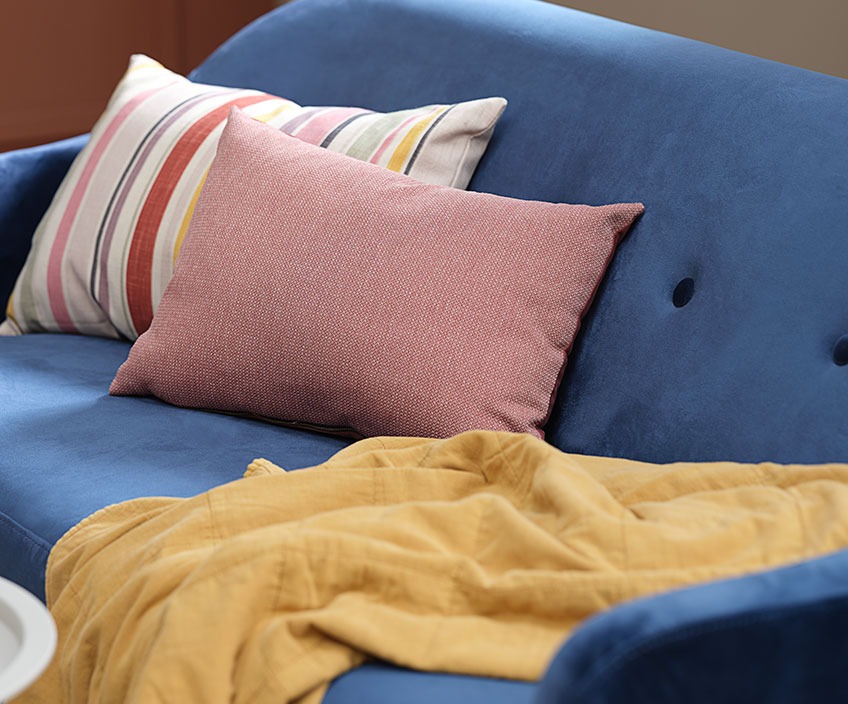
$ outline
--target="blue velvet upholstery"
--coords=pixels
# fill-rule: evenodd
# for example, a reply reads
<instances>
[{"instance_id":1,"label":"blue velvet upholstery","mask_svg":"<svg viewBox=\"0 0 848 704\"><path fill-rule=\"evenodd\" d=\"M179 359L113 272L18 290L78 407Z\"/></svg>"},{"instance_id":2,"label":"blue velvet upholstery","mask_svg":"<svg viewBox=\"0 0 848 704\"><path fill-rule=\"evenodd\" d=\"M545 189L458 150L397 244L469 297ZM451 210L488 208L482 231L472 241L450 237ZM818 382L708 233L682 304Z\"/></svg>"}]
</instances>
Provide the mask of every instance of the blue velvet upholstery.
<instances>
[{"instance_id":1,"label":"blue velvet upholstery","mask_svg":"<svg viewBox=\"0 0 848 704\"><path fill-rule=\"evenodd\" d=\"M797 704L844 701L848 686L845 669L848 653L848 550L789 567L638 600L589 620L559 652L539 688L537 704L752 704Z\"/></svg>"},{"instance_id":2,"label":"blue velvet upholstery","mask_svg":"<svg viewBox=\"0 0 848 704\"><path fill-rule=\"evenodd\" d=\"M321 704L473 704L478 702L488 704L532 704L536 695L539 684L477 677L462 676L439 673L423 673L375 663L362 666L343 675L333 682Z\"/></svg>"},{"instance_id":3,"label":"blue velvet upholstery","mask_svg":"<svg viewBox=\"0 0 848 704\"><path fill-rule=\"evenodd\" d=\"M848 261L844 214L848 207L848 82L530 0L294 0L240 32L192 75L199 81L265 89L307 104L358 105L383 110L502 94L510 102L470 187L517 197L596 204L641 199L648 210L619 249L575 345L548 428L548 440L565 450L646 460L848 461L848 428L843 411L848 392L848 300L842 284ZM575 704L839 701L848 621L848 558L845 553L782 570L667 594L620 607L591 620L563 648L541 685L415 673L373 664L339 678L327 696L328 704L400 701L500 701ZM175 409L153 400L107 397L108 382L129 348L123 343L73 337L33 336L0 340L0 572L40 594L47 551L66 528L107 503L146 494L188 495L236 477L256 454L293 468L320 462L345 441L219 415ZM5 296L23 262L32 232L83 138L0 156L0 295Z\"/></svg>"},{"instance_id":4,"label":"blue velvet upholstery","mask_svg":"<svg viewBox=\"0 0 848 704\"><path fill-rule=\"evenodd\" d=\"M0 339L0 567L0 573L43 597L46 560L50 547L76 522L108 504L142 496L189 496L238 478L255 457L263 456L290 470L320 463L347 444L346 440L278 427L257 421L177 408L156 400L108 396L108 385L130 349L127 343L69 335L32 335Z\"/></svg>"},{"instance_id":5,"label":"blue velvet upholstery","mask_svg":"<svg viewBox=\"0 0 848 704\"><path fill-rule=\"evenodd\" d=\"M4 311L6 302L14 286L18 273L23 266L29 250L32 236L41 218L48 207L55 192L73 160L88 140L88 136L84 135L49 144L0 154L0 311Z\"/></svg>"},{"instance_id":6,"label":"blue velvet upholstery","mask_svg":"<svg viewBox=\"0 0 848 704\"><path fill-rule=\"evenodd\" d=\"M654 461L715 460L810 462L848 459L848 431L842 415L848 388L848 367L833 363L834 344L848 331L848 299L841 284L848 260L843 214L848 208L845 165L848 161L848 81L530 0L358 0L298 0L243 31L211 56L193 75L201 81L265 88L307 104L354 104L385 110L435 101L454 101L499 94L510 101L470 188L525 198L594 204L641 199L647 210L618 251L606 281L579 336L549 428L549 440L564 450ZM694 280L692 301L680 308L673 306L673 290L686 277Z\"/></svg>"}]
</instances>

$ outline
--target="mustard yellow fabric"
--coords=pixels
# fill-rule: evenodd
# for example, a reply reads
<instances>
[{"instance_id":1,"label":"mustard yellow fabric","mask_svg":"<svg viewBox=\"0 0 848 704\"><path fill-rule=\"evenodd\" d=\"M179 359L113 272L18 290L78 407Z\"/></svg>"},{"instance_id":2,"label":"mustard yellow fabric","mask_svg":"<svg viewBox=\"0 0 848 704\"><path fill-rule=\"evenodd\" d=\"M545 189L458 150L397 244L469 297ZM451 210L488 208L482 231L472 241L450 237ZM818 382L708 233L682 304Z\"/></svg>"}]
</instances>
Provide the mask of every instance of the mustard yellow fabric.
<instances>
[{"instance_id":1,"label":"mustard yellow fabric","mask_svg":"<svg viewBox=\"0 0 848 704\"><path fill-rule=\"evenodd\" d=\"M358 442L315 469L285 474L269 462L256 459L243 479L189 499L147 498L111 506L86 519L56 544L48 565L47 596L60 631L60 650L46 674L20 702L93 704L112 703L318 702L329 680L373 656L414 668L532 680L540 677L557 646L586 617L619 602L674 587L800 560L848 545L848 465L788 466L721 463L658 466L623 460L567 455L529 436L472 431L448 440L377 438Z\"/></svg>"}]
</instances>

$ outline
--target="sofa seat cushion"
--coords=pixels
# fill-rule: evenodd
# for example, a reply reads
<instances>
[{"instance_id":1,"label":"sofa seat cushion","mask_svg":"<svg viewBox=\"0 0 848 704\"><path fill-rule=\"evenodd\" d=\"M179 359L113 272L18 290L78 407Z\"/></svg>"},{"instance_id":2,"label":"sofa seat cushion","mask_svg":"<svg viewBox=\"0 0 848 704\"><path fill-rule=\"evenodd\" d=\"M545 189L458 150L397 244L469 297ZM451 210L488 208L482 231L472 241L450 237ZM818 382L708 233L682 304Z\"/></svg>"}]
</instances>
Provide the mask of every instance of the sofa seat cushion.
<instances>
[{"instance_id":1,"label":"sofa seat cushion","mask_svg":"<svg viewBox=\"0 0 848 704\"><path fill-rule=\"evenodd\" d=\"M339 677L332 683L324 697L322 704L395 704L400 701L406 704L466 704L470 702L485 702L489 704L530 704L535 701L539 684L534 682L525 682L451 674L417 672L380 663L370 663L355 669Z\"/></svg>"},{"instance_id":2,"label":"sofa seat cushion","mask_svg":"<svg viewBox=\"0 0 848 704\"><path fill-rule=\"evenodd\" d=\"M148 495L189 496L240 477L252 459L263 456L288 469L310 466L324 461L350 441L246 419L173 407L154 399L110 397L107 390L114 374L129 352L129 343L81 336L43 334L0 338L0 564L0 573L43 598L45 566L49 550L64 532L91 513L111 503Z\"/></svg>"},{"instance_id":3,"label":"sofa seat cushion","mask_svg":"<svg viewBox=\"0 0 848 704\"><path fill-rule=\"evenodd\" d=\"M236 417L177 408L149 398L110 397L107 393L109 383L130 349L127 343L91 337L47 334L0 338L0 546L0 574L14 580L40 596L44 597L44 572L49 551L63 533L87 515L111 503L147 495L190 496L217 484L238 479L252 458L263 455L290 469L319 464L347 444L346 440ZM457 675L423 673L372 663L346 674L332 685L325 700L329 704L396 702L399 691L409 703L432 701L461 704L470 700L515 704L532 701L537 684Z\"/></svg>"}]
</instances>

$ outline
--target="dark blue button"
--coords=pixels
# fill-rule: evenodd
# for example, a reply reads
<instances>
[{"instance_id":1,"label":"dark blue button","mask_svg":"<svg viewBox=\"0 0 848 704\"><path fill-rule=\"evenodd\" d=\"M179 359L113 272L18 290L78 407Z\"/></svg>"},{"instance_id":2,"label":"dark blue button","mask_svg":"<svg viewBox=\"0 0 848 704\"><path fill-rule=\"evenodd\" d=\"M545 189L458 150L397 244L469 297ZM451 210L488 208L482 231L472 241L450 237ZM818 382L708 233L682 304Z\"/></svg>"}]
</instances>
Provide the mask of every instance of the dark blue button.
<instances>
[{"instance_id":1,"label":"dark blue button","mask_svg":"<svg viewBox=\"0 0 848 704\"><path fill-rule=\"evenodd\" d=\"M694 293L694 280L688 277L681 280L677 285L673 293L673 303L676 307L680 308L686 305L691 299Z\"/></svg>"},{"instance_id":2,"label":"dark blue button","mask_svg":"<svg viewBox=\"0 0 848 704\"><path fill-rule=\"evenodd\" d=\"M843 366L848 364L848 335L842 335L836 343L833 349L833 360L836 365Z\"/></svg>"}]
</instances>

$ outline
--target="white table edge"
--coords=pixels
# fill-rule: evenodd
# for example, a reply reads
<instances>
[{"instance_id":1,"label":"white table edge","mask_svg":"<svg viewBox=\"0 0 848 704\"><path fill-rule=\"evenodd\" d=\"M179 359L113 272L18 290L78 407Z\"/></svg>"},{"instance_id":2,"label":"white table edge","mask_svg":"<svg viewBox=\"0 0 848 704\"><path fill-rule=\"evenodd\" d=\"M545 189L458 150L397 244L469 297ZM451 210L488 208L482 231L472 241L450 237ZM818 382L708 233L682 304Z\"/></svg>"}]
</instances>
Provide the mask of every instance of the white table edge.
<instances>
[{"instance_id":1,"label":"white table edge","mask_svg":"<svg viewBox=\"0 0 848 704\"><path fill-rule=\"evenodd\" d=\"M57 639L56 627L51 615L43 603L25 589L7 580L0 578L0 600L19 620L19 624L22 630L21 646L14 658L0 675L0 703L22 692L36 680L49 663L55 650Z\"/></svg>"}]
</instances>

